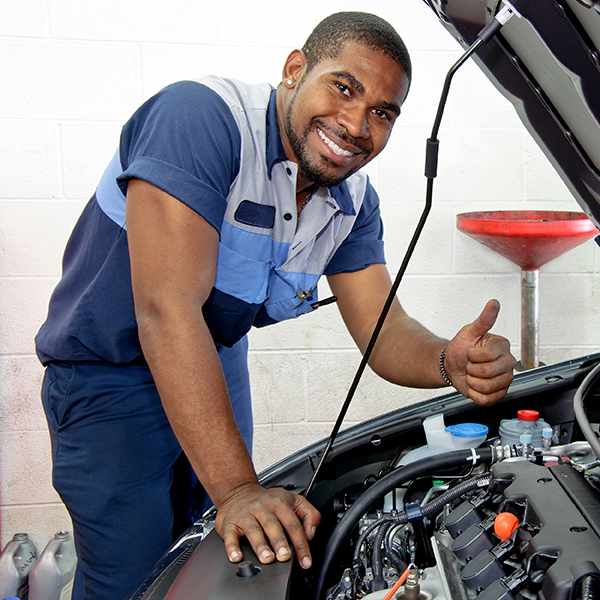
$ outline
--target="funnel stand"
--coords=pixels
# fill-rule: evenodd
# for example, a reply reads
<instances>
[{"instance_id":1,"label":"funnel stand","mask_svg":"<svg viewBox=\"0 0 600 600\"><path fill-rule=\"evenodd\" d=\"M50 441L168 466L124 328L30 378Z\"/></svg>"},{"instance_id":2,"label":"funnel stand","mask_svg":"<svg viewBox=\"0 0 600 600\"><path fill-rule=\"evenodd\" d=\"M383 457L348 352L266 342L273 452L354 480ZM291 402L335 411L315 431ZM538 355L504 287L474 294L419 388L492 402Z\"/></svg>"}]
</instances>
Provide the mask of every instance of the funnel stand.
<instances>
[{"instance_id":1,"label":"funnel stand","mask_svg":"<svg viewBox=\"0 0 600 600\"><path fill-rule=\"evenodd\" d=\"M539 269L529 270L522 269L521 275L521 369L526 370L535 368L539 366Z\"/></svg>"}]
</instances>

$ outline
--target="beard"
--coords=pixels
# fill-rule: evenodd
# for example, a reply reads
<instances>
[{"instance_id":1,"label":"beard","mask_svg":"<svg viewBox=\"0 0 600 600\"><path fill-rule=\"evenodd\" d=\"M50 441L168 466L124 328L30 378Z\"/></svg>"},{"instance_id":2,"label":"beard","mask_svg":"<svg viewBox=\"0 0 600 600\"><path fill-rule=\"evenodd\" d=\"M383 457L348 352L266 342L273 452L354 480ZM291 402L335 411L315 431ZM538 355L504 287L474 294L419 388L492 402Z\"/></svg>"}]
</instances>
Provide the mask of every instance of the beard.
<instances>
[{"instance_id":1,"label":"beard","mask_svg":"<svg viewBox=\"0 0 600 600\"><path fill-rule=\"evenodd\" d=\"M325 133L329 129L321 125L317 117L313 117L305 130L298 131L294 128L292 115L296 97L291 100L285 119L286 133L292 149L298 161L299 169L307 179L320 187L334 187L340 184L363 165L359 164L352 168L342 175L333 175L327 168L328 164L331 168L339 169L339 165L324 155L313 159L309 156L307 139L310 132L318 127ZM348 137L345 133L336 132L337 137L346 141ZM352 142L360 148L360 144ZM368 157L369 152L364 150Z\"/></svg>"}]
</instances>

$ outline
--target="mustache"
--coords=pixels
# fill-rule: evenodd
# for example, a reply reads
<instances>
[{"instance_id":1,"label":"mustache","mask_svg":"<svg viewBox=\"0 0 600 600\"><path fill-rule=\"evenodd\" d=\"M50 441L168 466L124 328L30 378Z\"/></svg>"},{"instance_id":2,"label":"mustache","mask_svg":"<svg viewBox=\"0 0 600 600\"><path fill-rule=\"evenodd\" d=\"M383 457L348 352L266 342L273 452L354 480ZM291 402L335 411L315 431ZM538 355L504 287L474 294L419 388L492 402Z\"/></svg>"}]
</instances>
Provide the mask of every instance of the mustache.
<instances>
[{"instance_id":1,"label":"mustache","mask_svg":"<svg viewBox=\"0 0 600 600\"><path fill-rule=\"evenodd\" d=\"M317 117L311 119L310 124L322 130L324 134L330 133L343 141L356 147L365 155L368 155L372 152L363 144L361 140L348 135L344 129L337 129L332 127L328 124L323 123L321 119Z\"/></svg>"}]
</instances>

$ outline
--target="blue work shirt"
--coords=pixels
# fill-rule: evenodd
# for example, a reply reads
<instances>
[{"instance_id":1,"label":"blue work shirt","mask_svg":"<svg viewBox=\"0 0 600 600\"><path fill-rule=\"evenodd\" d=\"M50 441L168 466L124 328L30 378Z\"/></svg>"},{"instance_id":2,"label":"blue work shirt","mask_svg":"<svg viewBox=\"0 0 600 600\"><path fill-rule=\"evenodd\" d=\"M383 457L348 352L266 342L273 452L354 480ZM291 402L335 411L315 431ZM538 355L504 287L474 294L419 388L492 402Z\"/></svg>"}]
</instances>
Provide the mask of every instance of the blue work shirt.
<instances>
[{"instance_id":1,"label":"blue work shirt","mask_svg":"<svg viewBox=\"0 0 600 600\"><path fill-rule=\"evenodd\" d=\"M384 260L379 201L366 176L358 171L337 187L318 189L298 220L296 206L297 163L287 160L277 125L275 91L269 84L252 85L211 76L198 81L183 81L167 87L143 104L123 127L119 147L74 229L65 250L62 277L51 298L48 315L35 340L40 361L105 361L119 365L143 361L134 309L125 215L127 181L139 177L172 195L200 215L220 233L217 273L213 289L202 310L216 345L231 346L248 332L252 325L261 326L291 318L312 311L310 304L318 300L317 284L321 275L357 271Z\"/></svg>"}]
</instances>

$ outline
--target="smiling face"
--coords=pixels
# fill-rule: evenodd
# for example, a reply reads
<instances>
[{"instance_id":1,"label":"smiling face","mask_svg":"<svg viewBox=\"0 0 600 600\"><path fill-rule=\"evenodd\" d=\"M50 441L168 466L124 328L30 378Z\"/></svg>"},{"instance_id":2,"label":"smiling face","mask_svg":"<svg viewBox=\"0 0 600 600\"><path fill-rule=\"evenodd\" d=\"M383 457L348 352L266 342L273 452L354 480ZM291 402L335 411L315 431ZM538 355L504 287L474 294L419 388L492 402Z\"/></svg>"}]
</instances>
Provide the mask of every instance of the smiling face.
<instances>
[{"instance_id":1,"label":"smiling face","mask_svg":"<svg viewBox=\"0 0 600 600\"><path fill-rule=\"evenodd\" d=\"M324 59L307 72L305 56L297 49L289 55L284 71L284 92L278 102L278 118L284 146L289 159L299 163L297 190L313 183L324 186L337 185L370 161L385 147L409 87L409 79L397 63L382 52L356 42L347 42L337 57Z\"/></svg>"}]
</instances>

